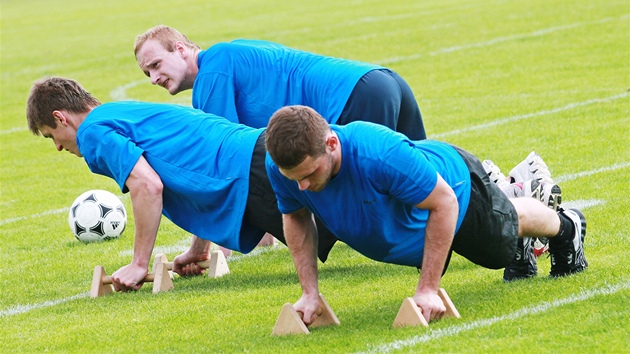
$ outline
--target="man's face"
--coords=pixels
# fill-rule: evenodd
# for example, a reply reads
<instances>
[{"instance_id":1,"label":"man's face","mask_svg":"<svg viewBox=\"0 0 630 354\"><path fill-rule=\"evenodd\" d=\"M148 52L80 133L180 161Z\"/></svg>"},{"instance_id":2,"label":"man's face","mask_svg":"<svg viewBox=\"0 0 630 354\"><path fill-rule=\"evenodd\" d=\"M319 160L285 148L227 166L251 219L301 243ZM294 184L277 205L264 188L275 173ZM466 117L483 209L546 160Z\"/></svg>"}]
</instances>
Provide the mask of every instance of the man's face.
<instances>
[{"instance_id":1,"label":"man's face","mask_svg":"<svg viewBox=\"0 0 630 354\"><path fill-rule=\"evenodd\" d=\"M297 166L291 169L280 169L280 172L286 177L297 182L298 186L301 191L307 190L313 192L319 192L323 190L331 179L333 174L334 167L333 162L333 158L329 152L314 159L310 156Z\"/></svg>"},{"instance_id":2,"label":"man's face","mask_svg":"<svg viewBox=\"0 0 630 354\"><path fill-rule=\"evenodd\" d=\"M190 78L188 73L190 72L188 65L185 59L187 53L184 47L184 54L177 46L175 51L171 52L167 51L157 40L147 40L142 46L136 55L137 62L141 69L151 80L151 84L162 86L172 95L176 94L187 89L191 89L194 82L194 77Z\"/></svg>"},{"instance_id":3,"label":"man's face","mask_svg":"<svg viewBox=\"0 0 630 354\"><path fill-rule=\"evenodd\" d=\"M55 146L58 151L65 150L79 157L83 157L79 150L76 143L76 130L68 125L63 125L58 123L56 128L52 128L47 126L40 127L39 129L42 135L46 138L52 139Z\"/></svg>"}]
</instances>

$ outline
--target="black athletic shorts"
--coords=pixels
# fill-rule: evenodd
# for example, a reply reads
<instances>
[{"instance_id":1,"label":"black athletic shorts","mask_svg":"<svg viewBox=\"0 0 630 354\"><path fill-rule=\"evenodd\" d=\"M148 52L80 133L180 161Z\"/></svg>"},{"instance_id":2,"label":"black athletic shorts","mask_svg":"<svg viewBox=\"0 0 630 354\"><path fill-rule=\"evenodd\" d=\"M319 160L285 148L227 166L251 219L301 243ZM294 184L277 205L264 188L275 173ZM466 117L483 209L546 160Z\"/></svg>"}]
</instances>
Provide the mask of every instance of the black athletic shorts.
<instances>
[{"instance_id":1,"label":"black athletic shorts","mask_svg":"<svg viewBox=\"0 0 630 354\"><path fill-rule=\"evenodd\" d=\"M516 253L518 234L518 216L513 205L505 194L490 180L481 163L475 156L459 148L454 146L470 170L471 184L471 196L469 205L462 224L455 237L451 249L472 262L481 266L492 269L505 268L513 259Z\"/></svg>"},{"instance_id":2,"label":"black athletic shorts","mask_svg":"<svg viewBox=\"0 0 630 354\"><path fill-rule=\"evenodd\" d=\"M286 245L286 241L283 232L282 215L278 209L277 200L274 192L267 176L265 164L266 151L265 146L265 132L263 132L257 140L254 150L250 170L249 191L244 218L248 222L253 226L270 234ZM331 249L338 239L316 218L318 234L318 256L321 261L325 262Z\"/></svg>"},{"instance_id":3,"label":"black athletic shorts","mask_svg":"<svg viewBox=\"0 0 630 354\"><path fill-rule=\"evenodd\" d=\"M386 126L393 130L403 133L412 140L419 140L426 139L426 134L418 104L411 89L405 80L392 70L386 69L379 69L368 72L357 82L336 124L343 125L355 121L367 121Z\"/></svg>"}]
</instances>

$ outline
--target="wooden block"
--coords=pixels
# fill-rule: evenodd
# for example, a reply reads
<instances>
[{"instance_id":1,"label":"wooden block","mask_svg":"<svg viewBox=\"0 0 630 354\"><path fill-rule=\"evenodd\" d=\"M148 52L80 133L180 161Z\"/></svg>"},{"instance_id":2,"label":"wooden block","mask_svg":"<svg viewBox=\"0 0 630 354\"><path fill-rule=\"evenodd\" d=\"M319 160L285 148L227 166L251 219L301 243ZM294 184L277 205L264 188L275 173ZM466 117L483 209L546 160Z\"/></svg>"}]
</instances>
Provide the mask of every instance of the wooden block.
<instances>
[{"instance_id":1,"label":"wooden block","mask_svg":"<svg viewBox=\"0 0 630 354\"><path fill-rule=\"evenodd\" d=\"M303 321L303 314L295 310L291 303L284 304L271 334L279 336L293 334L309 334L310 332ZM318 316L311 325L311 327L318 327L332 325L339 325L340 322L332 309L324 298L320 293L319 300L320 306L317 312Z\"/></svg>"},{"instance_id":2,"label":"wooden block","mask_svg":"<svg viewBox=\"0 0 630 354\"><path fill-rule=\"evenodd\" d=\"M428 327L428 324L422 313L421 309L416 305L414 300L410 296L403 301L403 303L393 324L395 328L407 326L420 326ZM438 295L441 299L446 308L446 312L444 317L449 317L462 318L444 289L440 288L438 291Z\"/></svg>"},{"instance_id":3,"label":"wooden block","mask_svg":"<svg viewBox=\"0 0 630 354\"><path fill-rule=\"evenodd\" d=\"M166 255L163 253L158 253L160 254L156 254L154 258L153 263L152 273L156 273L157 267L159 263L168 263L168 259ZM172 267L172 262L170 268L168 268L168 273L170 278L173 279L173 272L171 271Z\"/></svg>"},{"instance_id":4,"label":"wooden block","mask_svg":"<svg viewBox=\"0 0 630 354\"><path fill-rule=\"evenodd\" d=\"M310 326L311 327L316 327L332 325L339 325L340 323L336 315L332 309L327 302L322 294L320 294L319 299L321 312L318 310L318 316Z\"/></svg>"},{"instance_id":5,"label":"wooden block","mask_svg":"<svg viewBox=\"0 0 630 354\"><path fill-rule=\"evenodd\" d=\"M218 250L211 253L210 262L207 272L207 276L211 278L220 277L224 275L229 274L229 269L224 255L222 251Z\"/></svg>"},{"instance_id":6,"label":"wooden block","mask_svg":"<svg viewBox=\"0 0 630 354\"><path fill-rule=\"evenodd\" d=\"M438 291L438 294L442 300L446 308L446 312L445 316L448 317L461 318L461 317L458 311L455 307L451 300L444 289L440 288Z\"/></svg>"},{"instance_id":7,"label":"wooden block","mask_svg":"<svg viewBox=\"0 0 630 354\"><path fill-rule=\"evenodd\" d=\"M409 297L404 299L402 304L396 317L393 323L393 327L396 328L408 326L420 326L428 327L428 324L422 313L420 309L416 304L412 297Z\"/></svg>"},{"instance_id":8,"label":"wooden block","mask_svg":"<svg viewBox=\"0 0 630 354\"><path fill-rule=\"evenodd\" d=\"M155 270L153 284L153 293L156 293L171 290L175 287L174 286L165 263L158 263L157 267L154 265Z\"/></svg>"},{"instance_id":9,"label":"wooden block","mask_svg":"<svg viewBox=\"0 0 630 354\"><path fill-rule=\"evenodd\" d=\"M272 332L272 335L278 335L278 336L294 334L308 334L310 333L308 329L297 312L293 307L291 303L285 303L282 308Z\"/></svg>"},{"instance_id":10,"label":"wooden block","mask_svg":"<svg viewBox=\"0 0 630 354\"><path fill-rule=\"evenodd\" d=\"M113 290L111 282L108 284L104 284L103 280L107 275L104 269L104 267L100 266L95 266L90 295L91 298L95 298L101 296L111 293Z\"/></svg>"},{"instance_id":11,"label":"wooden block","mask_svg":"<svg viewBox=\"0 0 630 354\"><path fill-rule=\"evenodd\" d=\"M112 285L113 280L111 276L108 276L102 266L96 266L93 277L90 295L93 298L105 295L114 291ZM153 282L153 291L154 293L173 289L174 287L165 264L163 263L159 263L156 267L156 272L153 274L147 274L143 280L143 282Z\"/></svg>"}]
</instances>

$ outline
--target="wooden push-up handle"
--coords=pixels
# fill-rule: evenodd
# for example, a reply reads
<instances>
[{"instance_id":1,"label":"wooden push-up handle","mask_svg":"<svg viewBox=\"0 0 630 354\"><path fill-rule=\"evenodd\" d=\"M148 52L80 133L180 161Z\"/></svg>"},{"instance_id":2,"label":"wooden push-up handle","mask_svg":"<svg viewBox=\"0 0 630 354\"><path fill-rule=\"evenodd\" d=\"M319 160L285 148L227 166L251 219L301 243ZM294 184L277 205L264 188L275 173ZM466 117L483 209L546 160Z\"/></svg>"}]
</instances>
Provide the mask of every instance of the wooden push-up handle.
<instances>
[{"instance_id":1,"label":"wooden push-up handle","mask_svg":"<svg viewBox=\"0 0 630 354\"><path fill-rule=\"evenodd\" d=\"M303 313L296 311L292 304L288 303L285 303L282 308L272 332L272 335L277 335L279 336L291 334L310 334L309 330L303 321ZM316 313L318 317L314 321L309 327L316 327L332 325L339 325L340 322L331 308L326 301L324 297L320 293L319 298L320 305Z\"/></svg>"},{"instance_id":2,"label":"wooden push-up handle","mask_svg":"<svg viewBox=\"0 0 630 354\"><path fill-rule=\"evenodd\" d=\"M212 252L209 260L197 262L195 263L203 269L207 269L206 273L208 277L214 278L229 274L229 269L224 254L219 250ZM166 255L162 254L157 254L154 259L154 272L156 264L162 263L165 264L168 271L171 271L173 267L173 262L168 262Z\"/></svg>"},{"instance_id":3,"label":"wooden push-up handle","mask_svg":"<svg viewBox=\"0 0 630 354\"><path fill-rule=\"evenodd\" d=\"M420 325L426 327L430 326L424 317L420 308L416 304L412 297L408 297L403 302L399 310L398 314L393 323L393 327L395 328L407 326L416 326ZM438 295L441 299L446 308L446 312L444 317L449 317L460 318L460 315L444 289L440 288L438 291Z\"/></svg>"},{"instance_id":4,"label":"wooden push-up handle","mask_svg":"<svg viewBox=\"0 0 630 354\"><path fill-rule=\"evenodd\" d=\"M103 266L96 266L94 272L90 294L91 298L102 296L113 292L112 281L112 277L107 275ZM153 282L153 292L155 293L170 290L174 288L173 284L165 264L159 263L155 268L154 274L148 274L143 280L143 282Z\"/></svg>"}]
</instances>

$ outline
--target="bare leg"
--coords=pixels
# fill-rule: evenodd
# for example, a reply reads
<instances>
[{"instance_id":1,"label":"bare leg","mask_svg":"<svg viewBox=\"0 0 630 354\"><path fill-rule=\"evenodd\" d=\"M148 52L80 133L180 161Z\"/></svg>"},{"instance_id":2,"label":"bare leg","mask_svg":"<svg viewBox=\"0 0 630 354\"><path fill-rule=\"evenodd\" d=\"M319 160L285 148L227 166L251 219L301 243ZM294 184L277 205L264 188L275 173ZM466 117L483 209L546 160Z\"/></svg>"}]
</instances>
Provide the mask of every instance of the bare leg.
<instances>
[{"instance_id":1,"label":"bare leg","mask_svg":"<svg viewBox=\"0 0 630 354\"><path fill-rule=\"evenodd\" d=\"M265 234L258 244L258 246L272 246L275 244L275 240L274 236L268 233L265 233Z\"/></svg>"},{"instance_id":2,"label":"bare leg","mask_svg":"<svg viewBox=\"0 0 630 354\"><path fill-rule=\"evenodd\" d=\"M549 208L536 199L523 197L524 198L514 198L510 199L517 212L519 221L519 237L546 237L551 238L558 234L560 227L560 221L559 217L555 211Z\"/></svg>"}]
</instances>

